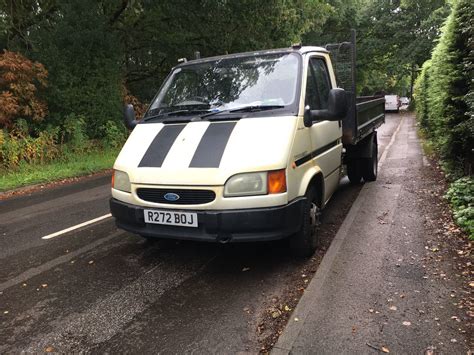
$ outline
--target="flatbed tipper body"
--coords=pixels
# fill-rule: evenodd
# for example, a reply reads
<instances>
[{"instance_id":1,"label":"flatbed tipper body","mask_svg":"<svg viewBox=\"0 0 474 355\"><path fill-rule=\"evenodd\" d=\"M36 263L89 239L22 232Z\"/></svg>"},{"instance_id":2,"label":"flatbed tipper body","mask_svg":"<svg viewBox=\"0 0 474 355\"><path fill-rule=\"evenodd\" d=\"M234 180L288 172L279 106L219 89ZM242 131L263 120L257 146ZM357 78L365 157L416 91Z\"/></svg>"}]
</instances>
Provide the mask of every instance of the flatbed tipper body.
<instances>
[{"instance_id":1,"label":"flatbed tipper body","mask_svg":"<svg viewBox=\"0 0 474 355\"><path fill-rule=\"evenodd\" d=\"M377 143L376 128L383 123L383 102L377 98L355 98L355 90L342 89L330 57L334 52L324 47L294 47L243 53L185 61L175 67L163 84L142 120L136 122L132 106L125 107L125 122L132 132L115 162L110 207L118 227L147 238L195 240L220 243L266 241L287 238L295 255L311 256L316 247L318 218L339 184L346 163L350 180L355 183L375 180L377 175Z\"/></svg>"},{"instance_id":2,"label":"flatbed tipper body","mask_svg":"<svg viewBox=\"0 0 474 355\"><path fill-rule=\"evenodd\" d=\"M356 101L355 117L349 115L343 122L343 143L346 145L354 145L372 133L385 122L384 106L384 98L373 96L356 97Z\"/></svg>"}]
</instances>

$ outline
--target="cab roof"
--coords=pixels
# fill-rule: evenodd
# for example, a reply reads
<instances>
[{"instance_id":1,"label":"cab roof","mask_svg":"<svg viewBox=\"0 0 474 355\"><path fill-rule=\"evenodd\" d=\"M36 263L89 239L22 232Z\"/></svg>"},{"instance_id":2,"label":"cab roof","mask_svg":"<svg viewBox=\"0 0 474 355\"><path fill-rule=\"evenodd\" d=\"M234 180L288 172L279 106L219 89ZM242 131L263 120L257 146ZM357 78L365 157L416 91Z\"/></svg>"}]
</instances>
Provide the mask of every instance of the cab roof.
<instances>
[{"instance_id":1,"label":"cab roof","mask_svg":"<svg viewBox=\"0 0 474 355\"><path fill-rule=\"evenodd\" d=\"M263 50L246 52L230 54L218 56L206 57L198 59L194 59L179 63L176 67L174 68L191 64L203 63L209 61L215 61L221 59L230 59L234 58L255 56L271 54L284 53L297 53L302 55L311 52L329 53L329 51L322 47L312 46L304 46L294 45L294 46L286 48Z\"/></svg>"}]
</instances>

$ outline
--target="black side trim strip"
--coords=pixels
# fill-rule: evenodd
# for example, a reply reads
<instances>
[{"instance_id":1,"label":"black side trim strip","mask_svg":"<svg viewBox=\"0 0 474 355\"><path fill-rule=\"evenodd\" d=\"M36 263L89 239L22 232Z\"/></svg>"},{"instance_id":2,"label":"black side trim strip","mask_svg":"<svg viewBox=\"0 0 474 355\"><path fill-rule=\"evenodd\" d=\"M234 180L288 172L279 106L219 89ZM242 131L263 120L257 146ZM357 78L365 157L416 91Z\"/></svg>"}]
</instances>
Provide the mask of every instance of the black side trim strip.
<instances>
[{"instance_id":1,"label":"black side trim strip","mask_svg":"<svg viewBox=\"0 0 474 355\"><path fill-rule=\"evenodd\" d=\"M207 168L218 168L223 154L230 136L237 122L226 122L224 123L211 123L208 127L202 138L190 163L190 167Z\"/></svg>"},{"instance_id":2,"label":"black side trim strip","mask_svg":"<svg viewBox=\"0 0 474 355\"><path fill-rule=\"evenodd\" d=\"M162 128L158 133L148 148L138 166L139 167L161 167L168 153L175 141L178 135L179 135L186 125L182 124L183 125L167 125Z\"/></svg>"},{"instance_id":3,"label":"black side trim strip","mask_svg":"<svg viewBox=\"0 0 474 355\"><path fill-rule=\"evenodd\" d=\"M334 147L340 143L340 138L336 140L327 144L324 146L315 150L299 159L295 161L295 166L299 166L311 160L320 155L326 151Z\"/></svg>"}]
</instances>

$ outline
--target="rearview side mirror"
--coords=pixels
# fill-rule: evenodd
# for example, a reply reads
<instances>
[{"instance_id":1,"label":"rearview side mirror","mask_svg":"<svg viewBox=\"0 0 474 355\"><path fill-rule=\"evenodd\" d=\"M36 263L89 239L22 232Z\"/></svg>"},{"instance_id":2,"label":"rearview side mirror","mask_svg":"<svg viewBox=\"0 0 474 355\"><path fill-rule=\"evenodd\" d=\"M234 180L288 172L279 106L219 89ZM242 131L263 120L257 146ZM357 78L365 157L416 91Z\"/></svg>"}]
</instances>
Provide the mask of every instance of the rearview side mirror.
<instances>
[{"instance_id":1,"label":"rearview side mirror","mask_svg":"<svg viewBox=\"0 0 474 355\"><path fill-rule=\"evenodd\" d=\"M311 116L312 120L322 120L337 121L341 120L346 116L348 109L348 104L347 95L344 89L340 88L336 88L330 90L328 98L328 108L321 110L311 110Z\"/></svg>"},{"instance_id":2,"label":"rearview side mirror","mask_svg":"<svg viewBox=\"0 0 474 355\"><path fill-rule=\"evenodd\" d=\"M129 104L127 104L124 108L124 122L126 127L131 130L136 126L137 122L133 105Z\"/></svg>"}]
</instances>

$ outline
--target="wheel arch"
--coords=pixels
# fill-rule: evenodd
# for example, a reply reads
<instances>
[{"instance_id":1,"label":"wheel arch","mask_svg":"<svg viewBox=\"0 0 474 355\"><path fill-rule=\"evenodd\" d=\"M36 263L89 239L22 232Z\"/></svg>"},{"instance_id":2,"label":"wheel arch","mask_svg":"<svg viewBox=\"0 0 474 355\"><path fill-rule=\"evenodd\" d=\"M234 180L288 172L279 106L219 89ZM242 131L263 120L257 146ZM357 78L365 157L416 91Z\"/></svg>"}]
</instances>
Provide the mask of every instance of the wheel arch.
<instances>
[{"instance_id":1,"label":"wheel arch","mask_svg":"<svg viewBox=\"0 0 474 355\"><path fill-rule=\"evenodd\" d=\"M311 186L315 186L318 198L317 202L319 208L324 208L325 185L324 176L322 172L319 168L315 167L307 172L304 177L301 184L299 194L301 196L305 196L306 192Z\"/></svg>"}]
</instances>

